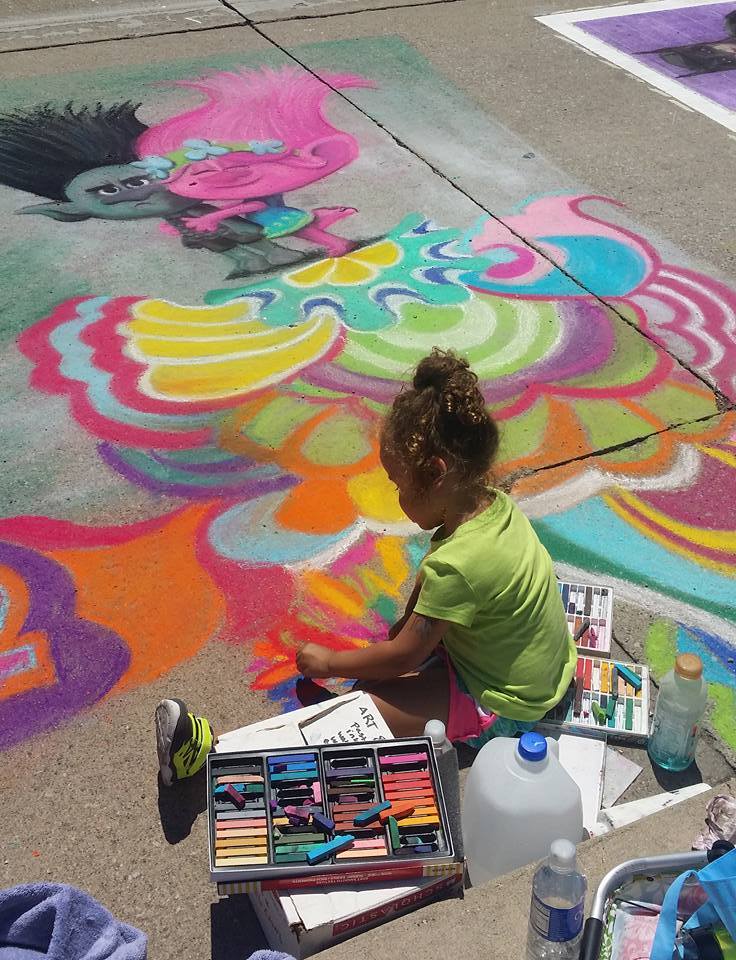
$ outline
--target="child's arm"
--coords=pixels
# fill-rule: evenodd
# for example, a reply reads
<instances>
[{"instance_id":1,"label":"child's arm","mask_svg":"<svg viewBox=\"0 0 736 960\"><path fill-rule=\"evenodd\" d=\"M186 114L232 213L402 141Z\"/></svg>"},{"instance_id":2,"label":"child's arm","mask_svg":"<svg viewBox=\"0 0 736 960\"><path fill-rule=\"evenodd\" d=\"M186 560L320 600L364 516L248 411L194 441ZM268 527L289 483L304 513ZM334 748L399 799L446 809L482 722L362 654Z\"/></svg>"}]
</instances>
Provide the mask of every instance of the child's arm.
<instances>
[{"instance_id":1,"label":"child's arm","mask_svg":"<svg viewBox=\"0 0 736 960\"><path fill-rule=\"evenodd\" d=\"M396 638L407 622L413 611L421 589L421 579L417 576L412 592L407 602L404 613L394 625L390 629L388 633L388 639L392 640Z\"/></svg>"},{"instance_id":2,"label":"child's arm","mask_svg":"<svg viewBox=\"0 0 736 960\"><path fill-rule=\"evenodd\" d=\"M394 639L357 650L337 652L310 642L300 649L296 658L297 667L304 676L312 678L347 677L359 680L386 680L401 676L414 670L424 662L443 638L449 625L447 621L412 613Z\"/></svg>"}]
</instances>

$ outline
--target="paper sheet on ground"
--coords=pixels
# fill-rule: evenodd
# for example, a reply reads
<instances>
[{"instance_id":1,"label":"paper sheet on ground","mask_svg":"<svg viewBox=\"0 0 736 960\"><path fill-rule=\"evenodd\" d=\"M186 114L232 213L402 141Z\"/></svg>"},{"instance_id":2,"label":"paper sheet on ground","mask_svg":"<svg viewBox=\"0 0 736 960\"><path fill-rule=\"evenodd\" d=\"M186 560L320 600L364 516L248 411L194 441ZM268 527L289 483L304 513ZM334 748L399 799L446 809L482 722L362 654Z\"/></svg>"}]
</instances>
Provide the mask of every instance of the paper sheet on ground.
<instances>
[{"instance_id":1,"label":"paper sheet on ground","mask_svg":"<svg viewBox=\"0 0 736 960\"><path fill-rule=\"evenodd\" d=\"M221 735L216 746L216 752L229 752L267 749L328 743L354 743L374 740L391 739L393 735L368 695L360 691L347 694L324 703L308 707L246 726Z\"/></svg>"},{"instance_id":2,"label":"paper sheet on ground","mask_svg":"<svg viewBox=\"0 0 736 960\"><path fill-rule=\"evenodd\" d=\"M557 734L552 737L558 741L560 762L579 787L582 799L584 827L590 832L595 828L600 809L605 762L605 742L598 739L568 734Z\"/></svg>"},{"instance_id":3,"label":"paper sheet on ground","mask_svg":"<svg viewBox=\"0 0 736 960\"><path fill-rule=\"evenodd\" d=\"M642 767L627 758L617 751L609 747L606 752L605 770L602 799L602 807L605 809L613 806L637 778L642 771Z\"/></svg>"}]
</instances>

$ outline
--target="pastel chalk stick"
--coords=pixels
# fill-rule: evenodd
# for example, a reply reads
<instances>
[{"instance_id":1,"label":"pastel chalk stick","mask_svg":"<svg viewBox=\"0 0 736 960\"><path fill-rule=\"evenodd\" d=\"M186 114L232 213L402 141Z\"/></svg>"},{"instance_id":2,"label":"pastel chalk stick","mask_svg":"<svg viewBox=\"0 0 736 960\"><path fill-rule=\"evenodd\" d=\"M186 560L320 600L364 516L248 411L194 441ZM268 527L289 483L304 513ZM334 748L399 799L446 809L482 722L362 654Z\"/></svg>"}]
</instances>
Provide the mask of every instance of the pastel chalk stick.
<instances>
[{"instance_id":1,"label":"pastel chalk stick","mask_svg":"<svg viewBox=\"0 0 736 960\"><path fill-rule=\"evenodd\" d=\"M390 801L384 801L356 814L354 818L354 823L359 826L368 824L380 817L382 813L389 810L392 805Z\"/></svg>"},{"instance_id":2,"label":"pastel chalk stick","mask_svg":"<svg viewBox=\"0 0 736 960\"><path fill-rule=\"evenodd\" d=\"M278 755L268 758L269 767L279 764L284 764L310 762L316 764L317 759L315 753L300 753L302 754L282 755Z\"/></svg>"},{"instance_id":3,"label":"pastel chalk stick","mask_svg":"<svg viewBox=\"0 0 736 960\"><path fill-rule=\"evenodd\" d=\"M372 779L372 768L367 765L362 767L354 767L334 768L326 773L326 779L330 780L360 777L368 777Z\"/></svg>"},{"instance_id":4,"label":"pastel chalk stick","mask_svg":"<svg viewBox=\"0 0 736 960\"><path fill-rule=\"evenodd\" d=\"M259 819L247 817L233 817L224 814L218 816L216 820L216 830L237 829L263 827L267 827L267 821L264 817ZM228 820L223 818L228 816Z\"/></svg>"},{"instance_id":5,"label":"pastel chalk stick","mask_svg":"<svg viewBox=\"0 0 736 960\"><path fill-rule=\"evenodd\" d=\"M215 867L233 867L255 865L260 864L264 864L268 862L268 856L258 856L254 857L249 857L215 858Z\"/></svg>"},{"instance_id":6,"label":"pastel chalk stick","mask_svg":"<svg viewBox=\"0 0 736 960\"><path fill-rule=\"evenodd\" d=\"M312 815L312 822L326 832L331 832L335 826L334 820L322 813L318 812L314 812Z\"/></svg>"},{"instance_id":7,"label":"pastel chalk stick","mask_svg":"<svg viewBox=\"0 0 736 960\"><path fill-rule=\"evenodd\" d=\"M372 849L354 850L352 849L336 854L336 860L347 860L368 858L381 857L385 856L389 853L384 846L384 849Z\"/></svg>"},{"instance_id":8,"label":"pastel chalk stick","mask_svg":"<svg viewBox=\"0 0 736 960\"><path fill-rule=\"evenodd\" d=\"M240 838L216 839L215 844L215 850L222 850L231 848L236 849L242 849L247 848L251 849L263 848L267 848L267 839L265 836L261 838Z\"/></svg>"},{"instance_id":9,"label":"pastel chalk stick","mask_svg":"<svg viewBox=\"0 0 736 960\"><path fill-rule=\"evenodd\" d=\"M275 854L275 863L305 863L307 858L306 853L303 852L299 853L279 853Z\"/></svg>"},{"instance_id":10,"label":"pastel chalk stick","mask_svg":"<svg viewBox=\"0 0 736 960\"><path fill-rule=\"evenodd\" d=\"M428 826L439 827L439 819L435 816L427 816L423 817L411 817L404 820L399 824L400 828L407 828L414 829L420 826Z\"/></svg>"},{"instance_id":11,"label":"pastel chalk stick","mask_svg":"<svg viewBox=\"0 0 736 960\"><path fill-rule=\"evenodd\" d=\"M240 811L245 805L245 799L233 785L232 783L228 783L225 787L225 792L231 801Z\"/></svg>"},{"instance_id":12,"label":"pastel chalk stick","mask_svg":"<svg viewBox=\"0 0 736 960\"><path fill-rule=\"evenodd\" d=\"M297 772L288 771L281 773L275 773L271 774L270 778L273 783L280 783L290 781L300 781L306 784L311 784L313 780L318 779L316 768L311 771Z\"/></svg>"},{"instance_id":13,"label":"pastel chalk stick","mask_svg":"<svg viewBox=\"0 0 736 960\"><path fill-rule=\"evenodd\" d=\"M318 782L314 782L312 789L312 795L315 803L320 803L322 799L321 784Z\"/></svg>"},{"instance_id":14,"label":"pastel chalk stick","mask_svg":"<svg viewBox=\"0 0 736 960\"><path fill-rule=\"evenodd\" d=\"M233 838L242 839L251 839L266 838L266 829L265 827L259 830L242 830L220 831L216 831L215 837L216 841Z\"/></svg>"},{"instance_id":15,"label":"pastel chalk stick","mask_svg":"<svg viewBox=\"0 0 736 960\"><path fill-rule=\"evenodd\" d=\"M401 845L401 838L398 827L398 823L394 817L390 817L388 823L389 827L389 831L392 849L395 850L399 849Z\"/></svg>"},{"instance_id":16,"label":"pastel chalk stick","mask_svg":"<svg viewBox=\"0 0 736 960\"><path fill-rule=\"evenodd\" d=\"M412 802L402 802L400 803L389 803L388 807L383 809L379 814L379 819L382 824L386 823L391 816L397 821L403 820L411 816L414 812L416 808L416 803Z\"/></svg>"},{"instance_id":17,"label":"pastel chalk stick","mask_svg":"<svg viewBox=\"0 0 736 960\"><path fill-rule=\"evenodd\" d=\"M265 809L256 809L230 810L216 811L216 818L217 822L229 820L247 820L251 819L256 820L265 820Z\"/></svg>"},{"instance_id":18,"label":"pastel chalk stick","mask_svg":"<svg viewBox=\"0 0 736 960\"><path fill-rule=\"evenodd\" d=\"M619 675L623 677L626 683L630 684L636 691L640 690L642 686L642 679L636 673L620 663L616 663L616 669Z\"/></svg>"},{"instance_id":19,"label":"pastel chalk stick","mask_svg":"<svg viewBox=\"0 0 736 960\"><path fill-rule=\"evenodd\" d=\"M328 842L307 853L307 861L311 866L320 863L338 853L351 847L354 843L355 837L349 833L335 838Z\"/></svg>"},{"instance_id":20,"label":"pastel chalk stick","mask_svg":"<svg viewBox=\"0 0 736 960\"><path fill-rule=\"evenodd\" d=\"M383 766L405 765L411 763L422 763L426 764L428 761L428 757L426 753L416 753L412 754L399 754L380 756L379 763Z\"/></svg>"},{"instance_id":21,"label":"pastel chalk stick","mask_svg":"<svg viewBox=\"0 0 736 960\"><path fill-rule=\"evenodd\" d=\"M222 848L217 846L215 849L215 854L218 859L229 859L230 857L245 856L259 856L266 855L267 847L266 843L258 846L245 846L237 847L231 846Z\"/></svg>"},{"instance_id":22,"label":"pastel chalk stick","mask_svg":"<svg viewBox=\"0 0 736 960\"><path fill-rule=\"evenodd\" d=\"M392 783L396 781L407 780L431 780L429 770L406 770L408 771L388 772L382 772L381 778L384 784Z\"/></svg>"}]
</instances>

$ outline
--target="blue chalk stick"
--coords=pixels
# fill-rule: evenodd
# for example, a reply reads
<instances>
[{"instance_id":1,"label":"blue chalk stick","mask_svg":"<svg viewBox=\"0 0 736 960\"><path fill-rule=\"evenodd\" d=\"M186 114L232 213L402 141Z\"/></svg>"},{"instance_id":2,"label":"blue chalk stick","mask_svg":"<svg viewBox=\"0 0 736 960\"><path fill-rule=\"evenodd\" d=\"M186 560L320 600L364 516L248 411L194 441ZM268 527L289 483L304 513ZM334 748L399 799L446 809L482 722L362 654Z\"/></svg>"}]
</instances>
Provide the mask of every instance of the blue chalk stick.
<instances>
[{"instance_id":1,"label":"blue chalk stick","mask_svg":"<svg viewBox=\"0 0 736 960\"><path fill-rule=\"evenodd\" d=\"M316 763L316 755L312 753L302 753L304 754L284 755L280 755L269 757L268 760L270 766L279 764L300 763L307 762Z\"/></svg>"},{"instance_id":2,"label":"blue chalk stick","mask_svg":"<svg viewBox=\"0 0 736 960\"><path fill-rule=\"evenodd\" d=\"M331 857L332 855L350 847L355 842L355 837L349 834L344 834L324 844L317 847L306 854L308 864L314 865L323 861Z\"/></svg>"},{"instance_id":3,"label":"blue chalk stick","mask_svg":"<svg viewBox=\"0 0 736 960\"><path fill-rule=\"evenodd\" d=\"M359 826L370 823L379 817L380 813L391 808L392 805L390 801L385 801L357 814L354 818L354 823Z\"/></svg>"},{"instance_id":4,"label":"blue chalk stick","mask_svg":"<svg viewBox=\"0 0 736 960\"><path fill-rule=\"evenodd\" d=\"M638 675L623 665L616 662L615 666L620 676L623 677L624 681L634 687L635 690L640 690L642 686L642 680Z\"/></svg>"}]
</instances>

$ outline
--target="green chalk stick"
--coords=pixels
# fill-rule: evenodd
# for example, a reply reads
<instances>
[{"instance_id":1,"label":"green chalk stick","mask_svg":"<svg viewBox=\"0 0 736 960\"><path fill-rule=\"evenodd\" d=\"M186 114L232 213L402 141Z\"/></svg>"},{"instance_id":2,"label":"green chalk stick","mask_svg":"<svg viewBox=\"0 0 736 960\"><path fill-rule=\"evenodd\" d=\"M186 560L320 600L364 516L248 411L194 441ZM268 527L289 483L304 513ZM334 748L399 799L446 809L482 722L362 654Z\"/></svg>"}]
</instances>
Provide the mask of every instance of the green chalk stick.
<instances>
[{"instance_id":1,"label":"green chalk stick","mask_svg":"<svg viewBox=\"0 0 736 960\"><path fill-rule=\"evenodd\" d=\"M614 715L616 707L617 697L616 693L609 696L607 705L606 716L609 722L609 726L611 725L610 721L611 721Z\"/></svg>"},{"instance_id":2,"label":"green chalk stick","mask_svg":"<svg viewBox=\"0 0 736 960\"><path fill-rule=\"evenodd\" d=\"M634 704L633 699L627 698L626 702L625 721L625 725L627 730L633 730L633 710Z\"/></svg>"},{"instance_id":3,"label":"green chalk stick","mask_svg":"<svg viewBox=\"0 0 736 960\"><path fill-rule=\"evenodd\" d=\"M291 853L285 854L276 853L275 858L275 863L287 863L306 862L306 853Z\"/></svg>"},{"instance_id":4,"label":"green chalk stick","mask_svg":"<svg viewBox=\"0 0 736 960\"><path fill-rule=\"evenodd\" d=\"M315 848L323 844L323 840L319 839L316 842L296 844L291 845L285 844L276 844L276 854L306 853Z\"/></svg>"},{"instance_id":5,"label":"green chalk stick","mask_svg":"<svg viewBox=\"0 0 736 960\"><path fill-rule=\"evenodd\" d=\"M603 711L598 703L594 701L591 705L593 714L597 723L601 724L605 722L606 718L605 712Z\"/></svg>"},{"instance_id":6,"label":"green chalk stick","mask_svg":"<svg viewBox=\"0 0 736 960\"><path fill-rule=\"evenodd\" d=\"M401 845L401 840L397 820L393 817L389 817L388 823L389 827L391 846L394 851L399 849Z\"/></svg>"}]
</instances>

